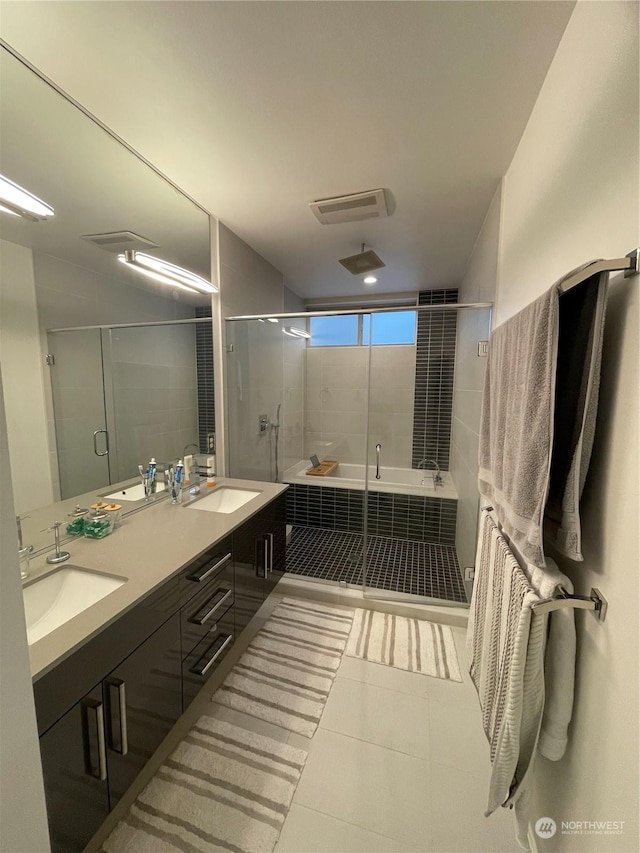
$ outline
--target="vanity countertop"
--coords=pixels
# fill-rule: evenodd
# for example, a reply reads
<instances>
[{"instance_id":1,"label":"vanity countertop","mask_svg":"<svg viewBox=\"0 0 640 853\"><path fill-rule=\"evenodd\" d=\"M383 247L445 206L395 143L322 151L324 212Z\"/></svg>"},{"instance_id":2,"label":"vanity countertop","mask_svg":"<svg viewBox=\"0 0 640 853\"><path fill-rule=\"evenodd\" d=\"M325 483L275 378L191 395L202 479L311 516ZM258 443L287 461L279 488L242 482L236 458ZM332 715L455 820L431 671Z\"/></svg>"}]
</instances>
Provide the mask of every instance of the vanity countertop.
<instances>
[{"instance_id":1,"label":"vanity countertop","mask_svg":"<svg viewBox=\"0 0 640 853\"><path fill-rule=\"evenodd\" d=\"M261 493L238 509L229 513L190 511L185 505L199 499L185 496L182 506L173 505L165 499L123 518L110 535L99 541L90 540L80 537L67 541L63 547L72 555L65 565L72 565L128 579L126 583L29 647L32 679L39 678L123 614L204 551L229 534L287 489L286 485L256 481L218 478L215 488L203 487L200 498L223 486L257 491ZM32 560L29 580L56 569L45 562L45 553Z\"/></svg>"}]
</instances>

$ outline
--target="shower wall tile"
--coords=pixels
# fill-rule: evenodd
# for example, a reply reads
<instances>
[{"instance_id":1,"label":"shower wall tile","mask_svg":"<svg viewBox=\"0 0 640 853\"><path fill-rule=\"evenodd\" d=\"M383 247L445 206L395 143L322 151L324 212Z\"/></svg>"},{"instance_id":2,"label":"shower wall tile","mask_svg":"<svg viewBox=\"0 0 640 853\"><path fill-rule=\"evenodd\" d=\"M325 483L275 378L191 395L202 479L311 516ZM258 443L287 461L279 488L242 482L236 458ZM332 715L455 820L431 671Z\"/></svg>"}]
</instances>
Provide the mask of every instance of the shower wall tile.
<instances>
[{"instance_id":1,"label":"shower wall tile","mask_svg":"<svg viewBox=\"0 0 640 853\"><path fill-rule=\"evenodd\" d=\"M457 500L421 496L370 491L367 500L367 515L368 531L370 535L451 545L455 544ZM290 485L287 495L287 523L297 526L305 526L339 530L354 533L362 533L364 525L364 491L352 489L343 489L294 483Z\"/></svg>"},{"instance_id":2,"label":"shower wall tile","mask_svg":"<svg viewBox=\"0 0 640 853\"><path fill-rule=\"evenodd\" d=\"M457 312L445 311L418 313L413 431L412 467L416 467L424 458L435 459L443 470L449 469L449 462L456 342ZM458 302L458 294L455 288L419 292L419 305L438 305Z\"/></svg>"}]
</instances>

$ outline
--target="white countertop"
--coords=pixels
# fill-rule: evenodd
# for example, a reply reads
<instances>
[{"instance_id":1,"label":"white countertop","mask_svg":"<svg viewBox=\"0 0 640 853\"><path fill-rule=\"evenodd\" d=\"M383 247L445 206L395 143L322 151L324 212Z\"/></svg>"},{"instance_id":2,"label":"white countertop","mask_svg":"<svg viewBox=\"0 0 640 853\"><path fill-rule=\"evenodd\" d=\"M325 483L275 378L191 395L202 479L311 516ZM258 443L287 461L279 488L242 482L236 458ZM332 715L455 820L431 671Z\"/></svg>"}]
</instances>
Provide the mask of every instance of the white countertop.
<instances>
[{"instance_id":1,"label":"white countertop","mask_svg":"<svg viewBox=\"0 0 640 853\"><path fill-rule=\"evenodd\" d=\"M63 548L71 553L71 559L62 565L73 565L128 579L126 583L29 647L32 678L39 678L128 610L208 548L226 536L287 489L286 485L256 481L219 478L214 488L202 487L200 498L222 486L254 490L261 493L232 513L198 512L188 510L185 504L197 500L186 495L181 506L162 500L122 519L110 535L98 541L79 537L66 542ZM29 580L58 568L45 563L46 553L32 559Z\"/></svg>"}]
</instances>

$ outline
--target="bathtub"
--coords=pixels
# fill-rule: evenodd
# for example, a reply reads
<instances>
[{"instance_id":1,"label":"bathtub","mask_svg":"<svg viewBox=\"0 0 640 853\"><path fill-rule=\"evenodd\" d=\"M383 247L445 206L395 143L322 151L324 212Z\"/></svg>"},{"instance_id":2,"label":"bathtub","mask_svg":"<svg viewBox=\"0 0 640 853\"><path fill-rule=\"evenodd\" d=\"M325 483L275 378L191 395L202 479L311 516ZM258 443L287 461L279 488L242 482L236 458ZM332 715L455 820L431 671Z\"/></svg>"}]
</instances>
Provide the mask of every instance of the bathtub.
<instances>
[{"instance_id":1,"label":"bathtub","mask_svg":"<svg viewBox=\"0 0 640 853\"><path fill-rule=\"evenodd\" d=\"M431 470L384 467L380 467L380 479L377 481L375 466L369 466L369 492L375 492L414 495L442 499L457 500L458 496L449 471L441 471L443 483L434 488ZM305 472L311 465L310 460L304 460L284 470L283 483L327 488L365 490L365 466L348 463L339 463L335 471L325 477L309 475Z\"/></svg>"}]
</instances>

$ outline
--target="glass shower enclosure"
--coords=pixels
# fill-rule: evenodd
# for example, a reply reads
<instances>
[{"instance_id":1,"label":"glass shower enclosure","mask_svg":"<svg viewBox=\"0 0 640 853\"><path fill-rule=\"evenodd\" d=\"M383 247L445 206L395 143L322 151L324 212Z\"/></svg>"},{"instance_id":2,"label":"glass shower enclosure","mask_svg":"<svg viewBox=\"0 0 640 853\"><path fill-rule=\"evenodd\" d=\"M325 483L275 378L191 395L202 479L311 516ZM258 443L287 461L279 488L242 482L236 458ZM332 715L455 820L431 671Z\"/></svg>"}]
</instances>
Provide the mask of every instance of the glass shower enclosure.
<instances>
[{"instance_id":1,"label":"glass shower enclosure","mask_svg":"<svg viewBox=\"0 0 640 853\"><path fill-rule=\"evenodd\" d=\"M227 320L226 390L229 476L287 483L288 572L314 580L359 587L370 597L466 605L470 586L464 579L464 567L473 565L478 506L476 458L484 364L478 343L489 338L491 305L459 306L452 291L447 304L351 312L319 312L301 316L281 315Z\"/></svg>"}]
</instances>

